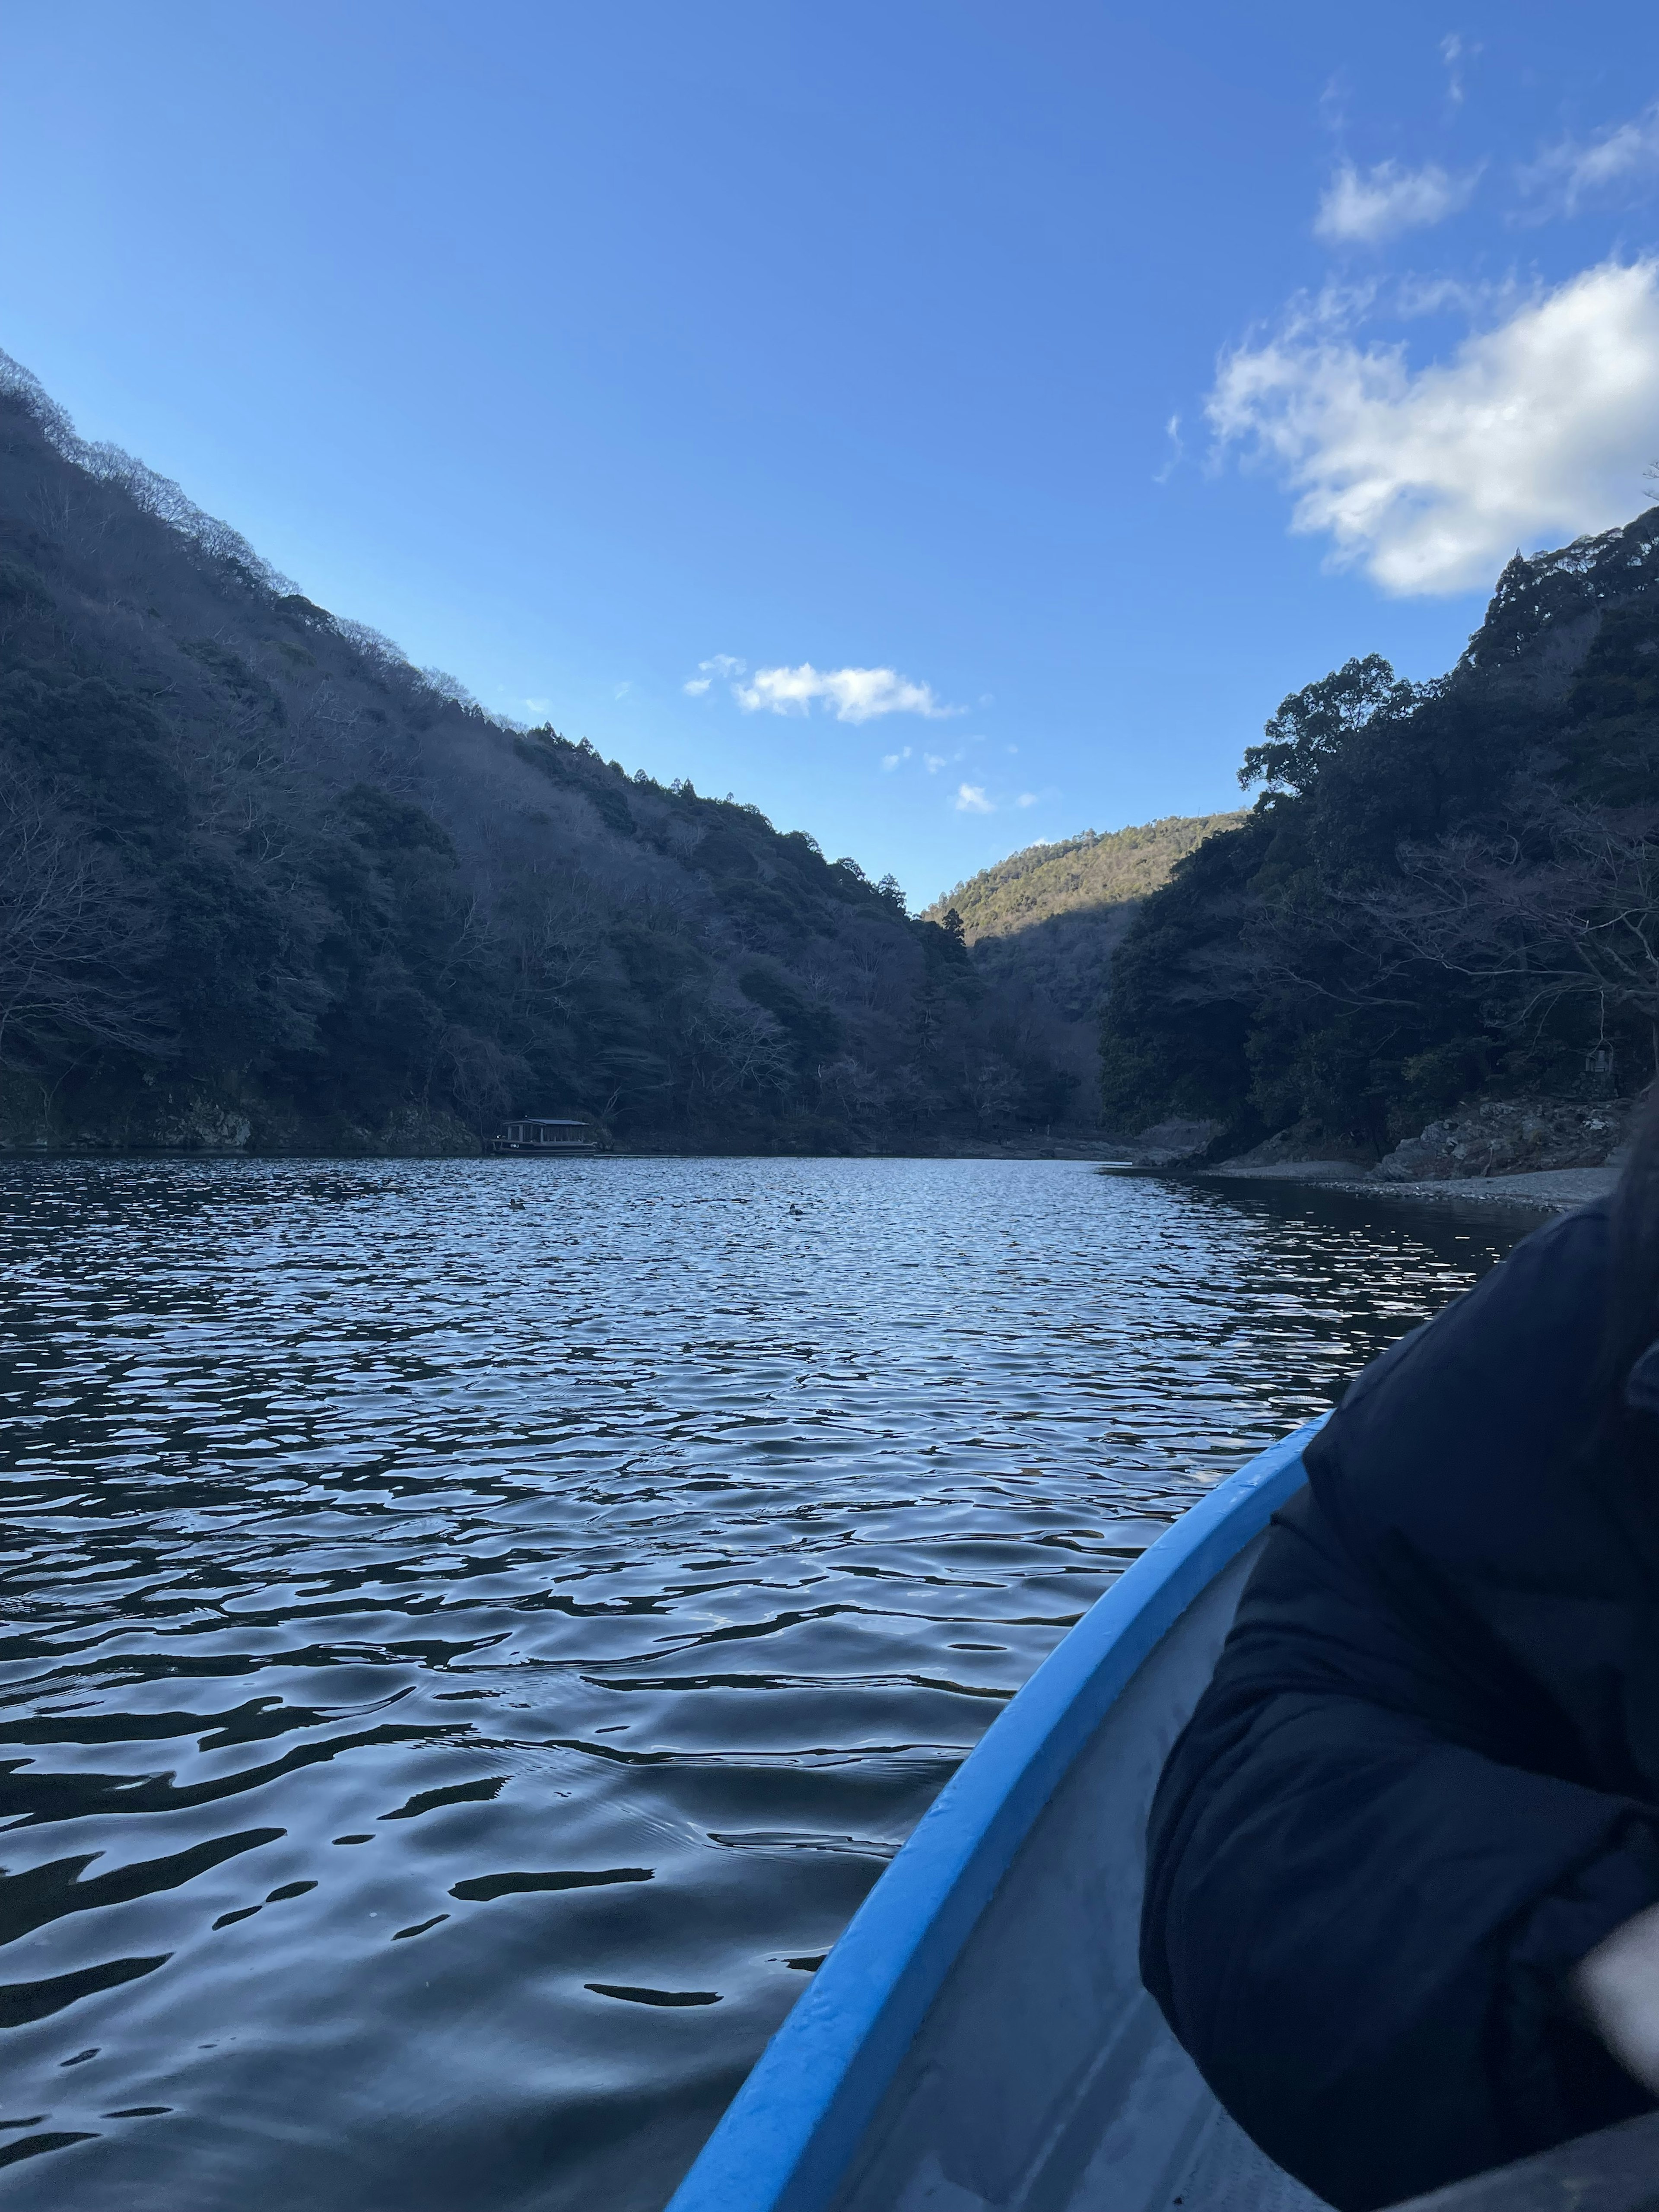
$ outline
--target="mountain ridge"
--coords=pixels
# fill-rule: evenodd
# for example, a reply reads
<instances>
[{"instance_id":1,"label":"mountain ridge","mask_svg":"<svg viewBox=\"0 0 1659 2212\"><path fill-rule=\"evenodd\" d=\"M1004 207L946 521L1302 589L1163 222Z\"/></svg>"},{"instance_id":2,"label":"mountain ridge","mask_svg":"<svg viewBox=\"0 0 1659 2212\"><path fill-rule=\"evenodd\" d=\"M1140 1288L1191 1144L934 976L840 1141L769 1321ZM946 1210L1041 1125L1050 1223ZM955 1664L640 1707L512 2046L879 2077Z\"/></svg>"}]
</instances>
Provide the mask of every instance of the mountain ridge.
<instances>
[{"instance_id":1,"label":"mountain ridge","mask_svg":"<svg viewBox=\"0 0 1659 2212\"><path fill-rule=\"evenodd\" d=\"M28 373L0 356L0 1146L325 1152L473 1151L509 1113L574 1110L604 1120L621 1143L665 1149L925 1150L1078 1121L1093 1071L1072 1024L981 975L951 932L907 912L903 893L744 805L626 772L585 743L492 719L441 672L416 670L388 639L317 605L174 486L112 447L88 445Z\"/></svg>"}]
</instances>

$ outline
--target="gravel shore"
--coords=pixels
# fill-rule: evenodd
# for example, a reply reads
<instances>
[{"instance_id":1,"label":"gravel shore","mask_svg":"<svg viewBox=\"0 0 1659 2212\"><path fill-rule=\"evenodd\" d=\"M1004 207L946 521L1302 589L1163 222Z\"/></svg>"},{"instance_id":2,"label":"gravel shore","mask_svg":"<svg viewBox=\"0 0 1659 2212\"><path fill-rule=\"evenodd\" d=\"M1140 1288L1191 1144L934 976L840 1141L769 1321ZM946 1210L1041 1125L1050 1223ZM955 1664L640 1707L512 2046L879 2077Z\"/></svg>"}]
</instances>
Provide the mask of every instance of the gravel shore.
<instances>
[{"instance_id":1,"label":"gravel shore","mask_svg":"<svg viewBox=\"0 0 1659 2212\"><path fill-rule=\"evenodd\" d=\"M1545 1212L1566 1212L1612 1191L1620 1171L1612 1166L1536 1170L1504 1176L1401 1182L1388 1181L1356 1172L1352 1162L1313 1160L1250 1167L1219 1167L1200 1171L1209 1177L1239 1181L1308 1182L1367 1195L1396 1196L1418 1200L1486 1203Z\"/></svg>"}]
</instances>

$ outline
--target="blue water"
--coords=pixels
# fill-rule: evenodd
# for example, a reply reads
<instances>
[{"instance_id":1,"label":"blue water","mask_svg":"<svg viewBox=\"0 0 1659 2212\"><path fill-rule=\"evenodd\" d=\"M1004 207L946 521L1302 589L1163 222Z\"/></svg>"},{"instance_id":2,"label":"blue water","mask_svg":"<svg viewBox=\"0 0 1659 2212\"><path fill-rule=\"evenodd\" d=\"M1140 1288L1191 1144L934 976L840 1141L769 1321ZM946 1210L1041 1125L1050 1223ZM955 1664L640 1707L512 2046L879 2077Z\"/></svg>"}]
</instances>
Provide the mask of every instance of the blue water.
<instances>
[{"instance_id":1,"label":"blue water","mask_svg":"<svg viewBox=\"0 0 1659 2212\"><path fill-rule=\"evenodd\" d=\"M1516 1231L1488 1218L1291 1191L1112 1178L1067 1163L599 1160L408 1164L56 1162L0 1168L7 1620L0 1661L0 2203L119 2211L497 2212L516 2206L653 2212L871 1882L995 1711L1115 1575L1206 1484L1331 1399L1348 1375L1500 1255Z\"/></svg>"}]
</instances>

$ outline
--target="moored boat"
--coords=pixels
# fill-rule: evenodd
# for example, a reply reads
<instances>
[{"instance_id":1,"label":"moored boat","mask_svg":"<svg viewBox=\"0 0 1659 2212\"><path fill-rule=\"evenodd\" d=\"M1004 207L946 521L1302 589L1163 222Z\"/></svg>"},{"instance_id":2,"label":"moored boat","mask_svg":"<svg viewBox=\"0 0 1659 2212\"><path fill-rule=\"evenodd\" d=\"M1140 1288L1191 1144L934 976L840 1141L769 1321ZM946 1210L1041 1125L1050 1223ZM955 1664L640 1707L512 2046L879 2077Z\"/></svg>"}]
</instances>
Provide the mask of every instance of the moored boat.
<instances>
[{"instance_id":1,"label":"moored boat","mask_svg":"<svg viewBox=\"0 0 1659 2212\"><path fill-rule=\"evenodd\" d=\"M1137 1963L1146 1815L1164 1759L1207 1680L1273 1512L1303 1485L1302 1451L1316 1422L1276 1443L1199 1501L1111 1586L999 1717L878 1882L745 2082L672 2200L669 2212L1317 2212L1322 2201L1267 2160L1221 2110L1142 1985Z\"/></svg>"},{"instance_id":2,"label":"moored boat","mask_svg":"<svg viewBox=\"0 0 1659 2212\"><path fill-rule=\"evenodd\" d=\"M490 1140L490 1149L498 1153L529 1154L547 1157L593 1154L599 1149L599 1133L591 1123L571 1117L522 1117L505 1123L500 1133Z\"/></svg>"}]
</instances>

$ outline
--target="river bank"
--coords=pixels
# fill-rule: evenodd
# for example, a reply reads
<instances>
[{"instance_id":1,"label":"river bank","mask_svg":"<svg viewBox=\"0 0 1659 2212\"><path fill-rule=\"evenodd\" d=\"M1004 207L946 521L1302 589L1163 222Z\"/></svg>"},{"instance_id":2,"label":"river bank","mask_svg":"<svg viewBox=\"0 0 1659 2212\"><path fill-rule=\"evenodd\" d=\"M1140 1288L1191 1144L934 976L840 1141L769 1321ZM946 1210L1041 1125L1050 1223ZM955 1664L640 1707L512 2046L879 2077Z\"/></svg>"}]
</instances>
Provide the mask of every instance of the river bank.
<instances>
[{"instance_id":1,"label":"river bank","mask_svg":"<svg viewBox=\"0 0 1659 2212\"><path fill-rule=\"evenodd\" d=\"M1115 1161L1127 1170L1231 1182L1314 1184L1368 1197L1382 1194L1434 1203L1477 1204L1545 1212L1565 1212L1604 1195L1613 1188L1644 1109L1644 1096L1615 1099L1506 1098L1484 1100L1434 1122L1383 1152L1355 1139L1334 1141L1311 1122L1284 1129L1245 1152L1216 1160L1225 1132L1215 1121L1171 1119L1115 1141Z\"/></svg>"},{"instance_id":2,"label":"river bank","mask_svg":"<svg viewBox=\"0 0 1659 2212\"><path fill-rule=\"evenodd\" d=\"M1313 1183L1356 1194L1464 1204L1470 1202L1547 1212L1565 1212L1607 1194L1614 1188L1620 1170L1614 1165L1541 1170L1507 1175L1398 1181L1357 1173L1351 1163L1320 1159L1247 1166L1224 1165L1197 1171L1207 1181Z\"/></svg>"}]
</instances>

